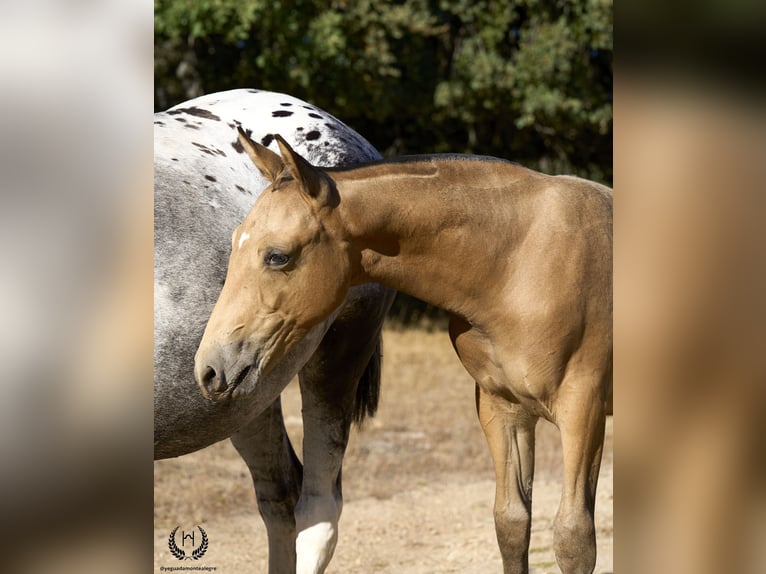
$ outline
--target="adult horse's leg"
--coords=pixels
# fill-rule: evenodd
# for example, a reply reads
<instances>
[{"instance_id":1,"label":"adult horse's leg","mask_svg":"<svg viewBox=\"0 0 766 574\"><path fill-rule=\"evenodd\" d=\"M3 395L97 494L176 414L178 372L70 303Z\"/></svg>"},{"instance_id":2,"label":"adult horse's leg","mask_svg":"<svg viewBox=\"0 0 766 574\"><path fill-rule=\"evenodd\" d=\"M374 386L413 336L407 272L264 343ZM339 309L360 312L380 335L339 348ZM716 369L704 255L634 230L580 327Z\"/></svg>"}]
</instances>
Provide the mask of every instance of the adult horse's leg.
<instances>
[{"instance_id":1,"label":"adult horse's leg","mask_svg":"<svg viewBox=\"0 0 766 574\"><path fill-rule=\"evenodd\" d=\"M591 376L578 376L573 373L565 378L556 401L556 422L561 432L564 474L562 497L554 523L554 552L560 568L564 574L589 574L594 570L596 559L596 544L594 520L595 498L605 430L605 418L604 397L600 396L599 385Z\"/></svg>"},{"instance_id":2,"label":"adult horse's leg","mask_svg":"<svg viewBox=\"0 0 766 574\"><path fill-rule=\"evenodd\" d=\"M365 285L352 290L343 308L315 353L300 373L304 430L304 474L301 494L296 510L296 527L298 532L296 542L298 574L314 574L324 572L334 552L338 534L338 522L342 508L341 469L352 421L362 419L365 414L373 414L377 405L380 371L380 327L393 298L393 292L378 285Z\"/></svg>"},{"instance_id":3,"label":"adult horse's leg","mask_svg":"<svg viewBox=\"0 0 766 574\"><path fill-rule=\"evenodd\" d=\"M496 534L501 553L505 574L526 574L528 570L528 554L531 526L531 510L534 467L535 428L538 417L529 413L522 405L510 402L498 396L484 392L477 383L476 396L478 416L487 440L494 465L496 477L496 489L494 511Z\"/></svg>"},{"instance_id":4,"label":"adult horse's leg","mask_svg":"<svg viewBox=\"0 0 766 574\"><path fill-rule=\"evenodd\" d=\"M481 384L494 385L499 382L495 379L503 374L493 370L492 363L488 355L491 345L487 338L460 318L453 316L450 321L449 330L453 345L462 363L476 381L476 400L478 416L493 460L496 477L496 489L494 511L496 534L501 553L505 574L526 574L528 570L528 551L531 527L531 507L534 465L535 428L538 417L530 413L521 405L483 390Z\"/></svg>"},{"instance_id":5,"label":"adult horse's leg","mask_svg":"<svg viewBox=\"0 0 766 574\"><path fill-rule=\"evenodd\" d=\"M249 468L252 478L258 503L258 508L267 528L269 555L269 574L294 574L296 561L295 546L296 531L294 514L302 482L302 466L295 453L284 426L280 399L278 398L271 406L232 436L231 441Z\"/></svg>"}]
</instances>

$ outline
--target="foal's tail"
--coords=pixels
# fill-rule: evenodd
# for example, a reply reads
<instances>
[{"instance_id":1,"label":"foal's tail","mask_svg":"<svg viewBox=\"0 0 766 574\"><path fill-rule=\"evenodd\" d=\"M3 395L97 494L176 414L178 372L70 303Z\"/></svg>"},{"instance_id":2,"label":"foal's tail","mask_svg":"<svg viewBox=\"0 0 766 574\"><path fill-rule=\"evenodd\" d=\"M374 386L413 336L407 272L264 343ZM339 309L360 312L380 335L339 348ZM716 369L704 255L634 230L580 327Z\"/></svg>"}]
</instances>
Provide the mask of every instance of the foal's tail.
<instances>
[{"instance_id":1,"label":"foal's tail","mask_svg":"<svg viewBox=\"0 0 766 574\"><path fill-rule=\"evenodd\" d=\"M373 417L377 410L380 396L382 345L382 336L379 332L378 336L376 346L362 375L357 386L353 416L353 421L358 425L362 425L364 421L367 417Z\"/></svg>"}]
</instances>

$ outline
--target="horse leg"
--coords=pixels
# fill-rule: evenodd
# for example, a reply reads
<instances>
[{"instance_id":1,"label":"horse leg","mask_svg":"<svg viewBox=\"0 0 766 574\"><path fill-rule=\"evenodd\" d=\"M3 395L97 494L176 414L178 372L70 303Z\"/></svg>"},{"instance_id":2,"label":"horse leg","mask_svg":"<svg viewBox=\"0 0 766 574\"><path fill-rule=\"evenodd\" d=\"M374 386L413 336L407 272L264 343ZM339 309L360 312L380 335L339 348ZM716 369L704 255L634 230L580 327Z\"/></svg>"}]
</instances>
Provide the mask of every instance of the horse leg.
<instances>
[{"instance_id":1,"label":"horse leg","mask_svg":"<svg viewBox=\"0 0 766 574\"><path fill-rule=\"evenodd\" d=\"M496 534L501 553L505 574L526 574L528 570L528 551L531 527L531 503L534 469L535 428L538 417L530 412L520 404L484 390L498 386L504 375L493 367L489 356L491 345L484 335L474 329L463 319L453 316L450 321L450 335L454 347L462 363L476 381L476 401L478 417L487 441L494 465L496 480L494 515Z\"/></svg>"},{"instance_id":2,"label":"horse leg","mask_svg":"<svg viewBox=\"0 0 766 574\"><path fill-rule=\"evenodd\" d=\"M324 572L334 553L338 535L338 523L342 508L341 471L342 462L348 440L351 418L345 414L347 410L324 402L311 392L303 391L302 396L303 400L305 473L300 498L295 510L296 526L298 532L296 540L297 574L318 574ZM313 382L301 376L301 389L313 386ZM353 402L353 393L349 395L346 406L350 407Z\"/></svg>"},{"instance_id":3,"label":"horse leg","mask_svg":"<svg viewBox=\"0 0 766 574\"><path fill-rule=\"evenodd\" d=\"M604 401L591 377L579 378L571 375L564 379L555 404L555 421L561 432L564 475L562 496L557 514L554 520L554 552L561 571L565 574L590 574L596 566L596 544L594 518L595 498L605 430L605 414Z\"/></svg>"},{"instance_id":4,"label":"horse leg","mask_svg":"<svg viewBox=\"0 0 766 574\"><path fill-rule=\"evenodd\" d=\"M528 554L531 526L531 510L534 464L535 428L538 417L529 413L523 406L486 392L477 383L476 396L478 416L488 444L494 465L496 480L494 515L496 534L501 553L505 574L526 574L528 570Z\"/></svg>"},{"instance_id":5,"label":"horse leg","mask_svg":"<svg viewBox=\"0 0 766 574\"><path fill-rule=\"evenodd\" d=\"M304 472L302 489L296 510L296 525L298 533L296 541L298 574L317 574L324 571L333 555L338 535L338 522L342 508L341 470L352 421L363 418L362 410L372 415L377 405L380 351L380 327L394 294L389 291L382 300L369 297L349 297L345 306L313 356L300 373L304 431ZM369 294L369 290L359 292Z\"/></svg>"},{"instance_id":6,"label":"horse leg","mask_svg":"<svg viewBox=\"0 0 766 574\"><path fill-rule=\"evenodd\" d=\"M296 561L295 546L296 531L294 514L302 480L302 466L295 453L284 426L280 399L278 398L269 408L232 436L231 441L249 468L254 485L259 511L266 525L269 551L269 574L294 574Z\"/></svg>"}]
</instances>

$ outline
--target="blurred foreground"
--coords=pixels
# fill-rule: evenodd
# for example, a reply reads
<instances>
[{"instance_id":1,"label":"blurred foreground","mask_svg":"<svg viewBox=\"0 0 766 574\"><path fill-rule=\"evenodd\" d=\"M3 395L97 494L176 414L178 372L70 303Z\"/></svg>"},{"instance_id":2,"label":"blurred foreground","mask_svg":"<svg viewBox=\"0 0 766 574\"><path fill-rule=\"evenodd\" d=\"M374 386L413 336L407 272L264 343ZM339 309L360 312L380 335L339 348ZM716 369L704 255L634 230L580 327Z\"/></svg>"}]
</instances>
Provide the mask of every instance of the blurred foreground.
<instances>
[{"instance_id":1,"label":"blurred foreground","mask_svg":"<svg viewBox=\"0 0 766 574\"><path fill-rule=\"evenodd\" d=\"M766 338L764 334L766 279L763 230L766 171L766 111L746 99L732 101L724 91L696 83L656 83L625 79L616 92L619 102L615 196L615 394L617 531L623 543L617 545L617 564L634 567L635 572L711 573L763 571L766 530L766 491L764 483L764 407L766 403Z\"/></svg>"},{"instance_id":2,"label":"blurred foreground","mask_svg":"<svg viewBox=\"0 0 766 574\"><path fill-rule=\"evenodd\" d=\"M57 1L27 2L11 0L0 7L0 166L2 198L0 213L0 361L3 375L0 408L0 517L0 569L6 572L146 572L150 558L152 406L152 253L151 2L111 0L87 4Z\"/></svg>"}]
</instances>

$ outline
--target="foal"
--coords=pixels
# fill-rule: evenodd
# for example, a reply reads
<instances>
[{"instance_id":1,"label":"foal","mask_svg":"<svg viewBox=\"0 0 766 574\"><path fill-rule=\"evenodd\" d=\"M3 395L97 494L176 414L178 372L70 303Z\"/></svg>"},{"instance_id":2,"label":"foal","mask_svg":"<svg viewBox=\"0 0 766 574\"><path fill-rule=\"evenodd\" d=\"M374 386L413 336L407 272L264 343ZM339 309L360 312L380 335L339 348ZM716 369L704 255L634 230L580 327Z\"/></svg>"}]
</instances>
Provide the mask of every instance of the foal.
<instances>
[{"instance_id":1,"label":"foal","mask_svg":"<svg viewBox=\"0 0 766 574\"><path fill-rule=\"evenodd\" d=\"M250 370L263 378L301 338L336 309L351 286L369 282L383 283L447 310L451 314L449 334L460 360L475 381L478 416L488 442L496 473L494 520L505 573L527 573L536 421L542 416L560 428L564 461L563 492L554 524L554 552L563 573L592 573L596 557L594 504L612 376L612 193L604 186L570 176L548 176L499 159L465 156L420 156L340 170L322 170L311 166L277 135L281 157L240 133L240 138L255 165L271 183L233 235L227 280L210 318L194 362L197 382L204 390L237 383ZM298 527L305 539L324 547L328 563L333 551L339 509L326 508Z\"/></svg>"}]
</instances>

